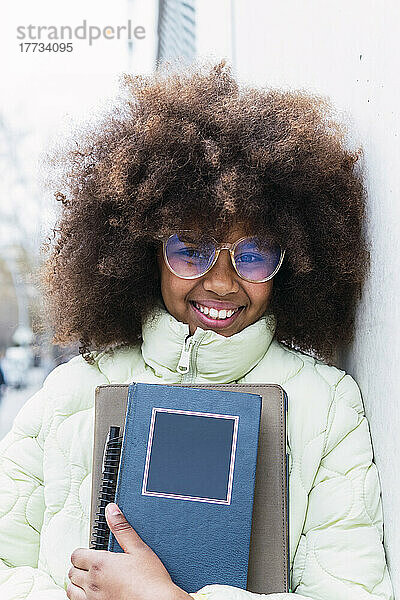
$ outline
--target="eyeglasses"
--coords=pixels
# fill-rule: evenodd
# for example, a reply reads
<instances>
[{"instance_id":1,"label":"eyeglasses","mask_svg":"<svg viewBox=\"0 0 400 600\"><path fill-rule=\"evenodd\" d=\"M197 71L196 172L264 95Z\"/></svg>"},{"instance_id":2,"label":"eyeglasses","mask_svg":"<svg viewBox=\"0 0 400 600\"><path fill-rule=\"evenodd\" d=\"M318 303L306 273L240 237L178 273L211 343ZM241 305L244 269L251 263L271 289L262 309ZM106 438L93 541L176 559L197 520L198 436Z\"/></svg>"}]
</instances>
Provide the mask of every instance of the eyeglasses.
<instances>
[{"instance_id":1,"label":"eyeglasses","mask_svg":"<svg viewBox=\"0 0 400 600\"><path fill-rule=\"evenodd\" d=\"M256 237L242 237L234 243L224 243L220 244L212 237L199 241L194 238L190 230L184 230L163 239L163 253L166 264L170 271L180 278L187 279L193 279L203 276L214 266L221 250L227 249L230 253L233 266L237 274L243 279L250 282L257 283L268 281L278 272L284 258L285 250L279 245L263 243L259 244Z\"/></svg>"}]
</instances>

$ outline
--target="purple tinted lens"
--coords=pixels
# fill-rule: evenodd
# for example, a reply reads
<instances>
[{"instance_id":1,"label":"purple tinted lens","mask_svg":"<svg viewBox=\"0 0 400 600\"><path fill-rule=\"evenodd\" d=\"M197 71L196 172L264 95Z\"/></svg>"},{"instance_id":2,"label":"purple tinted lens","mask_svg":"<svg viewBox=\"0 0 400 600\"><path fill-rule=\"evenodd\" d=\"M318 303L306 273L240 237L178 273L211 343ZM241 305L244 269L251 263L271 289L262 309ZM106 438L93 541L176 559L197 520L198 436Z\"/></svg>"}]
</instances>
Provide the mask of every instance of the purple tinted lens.
<instances>
[{"instance_id":1,"label":"purple tinted lens","mask_svg":"<svg viewBox=\"0 0 400 600\"><path fill-rule=\"evenodd\" d=\"M236 247L234 255L235 259L236 267L240 275L250 280L255 282L264 280L272 275L277 268L281 258L281 247L276 245L258 247L256 238L249 238L239 243Z\"/></svg>"},{"instance_id":2,"label":"purple tinted lens","mask_svg":"<svg viewBox=\"0 0 400 600\"><path fill-rule=\"evenodd\" d=\"M178 276L187 277L194 277L202 275L209 267L215 255L215 247L211 244L201 244L185 239L184 235L173 234L167 241L165 247L165 252L168 263L170 267Z\"/></svg>"}]
</instances>

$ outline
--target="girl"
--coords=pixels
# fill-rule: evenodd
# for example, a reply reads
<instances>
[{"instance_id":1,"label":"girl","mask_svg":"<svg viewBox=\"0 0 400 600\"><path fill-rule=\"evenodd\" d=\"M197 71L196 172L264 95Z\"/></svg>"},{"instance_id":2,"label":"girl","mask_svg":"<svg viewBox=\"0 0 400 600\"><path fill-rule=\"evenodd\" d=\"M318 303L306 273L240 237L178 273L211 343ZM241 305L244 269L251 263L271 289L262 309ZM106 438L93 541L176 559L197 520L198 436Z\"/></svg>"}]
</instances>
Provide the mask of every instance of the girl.
<instances>
[{"instance_id":1,"label":"girl","mask_svg":"<svg viewBox=\"0 0 400 600\"><path fill-rule=\"evenodd\" d=\"M89 128L61 160L64 178L57 196L64 208L41 276L57 343L80 342L80 354L54 369L17 416L13 428L1 444L0 595L2 599L56 600L67 597L73 600L181 600L192 598L208 600L257 600L268 596L210 582L200 590L183 590L174 585L162 562L127 523L115 504L108 505L107 520L125 554L87 550L92 449L94 392L96 385L136 381L160 383L200 382L277 383L289 394L288 447L290 458L290 543L291 589L301 598L320 600L393 600L392 588L385 560L380 486L359 386L350 375L334 365L336 353L353 339L356 303L366 276L369 256L362 230L365 211L365 192L357 164L359 152L346 149L344 126L338 123L328 99L302 92L240 87L223 61L219 64L173 72L166 67L150 77L125 77L125 95L98 128ZM271 594L271 600L287 596Z\"/></svg>"}]
</instances>

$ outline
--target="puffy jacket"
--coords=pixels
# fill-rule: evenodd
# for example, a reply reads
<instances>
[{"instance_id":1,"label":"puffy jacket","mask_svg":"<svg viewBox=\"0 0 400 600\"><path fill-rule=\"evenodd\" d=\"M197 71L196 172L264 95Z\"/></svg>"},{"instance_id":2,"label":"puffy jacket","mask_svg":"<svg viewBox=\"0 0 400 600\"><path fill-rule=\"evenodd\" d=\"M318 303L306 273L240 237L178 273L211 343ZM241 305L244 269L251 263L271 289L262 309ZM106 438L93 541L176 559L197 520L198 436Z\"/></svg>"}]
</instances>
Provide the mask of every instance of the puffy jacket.
<instances>
[{"instance_id":1,"label":"puffy jacket","mask_svg":"<svg viewBox=\"0 0 400 600\"><path fill-rule=\"evenodd\" d=\"M0 444L0 600L65 600L71 552L78 546L88 546L94 392L96 386L109 383L150 382L178 383L185 382L247 382L280 384L288 394L288 425L291 587L299 596L321 600L392 600L393 596L383 548L383 528L379 478L373 458L369 429L358 385L350 375L298 351L287 349L274 338L276 322L273 315L267 315L229 338L200 327L185 341L189 333L188 325L178 321L161 307L143 325L143 342L141 347L122 346L94 354L95 364L89 365L80 355L57 367L47 376L41 389L31 397L17 416L11 431ZM287 599L287 594L259 595L234 587L210 583L200 590L187 590L197 600ZM183 375L176 370L180 360L189 363L189 371Z\"/></svg>"}]
</instances>

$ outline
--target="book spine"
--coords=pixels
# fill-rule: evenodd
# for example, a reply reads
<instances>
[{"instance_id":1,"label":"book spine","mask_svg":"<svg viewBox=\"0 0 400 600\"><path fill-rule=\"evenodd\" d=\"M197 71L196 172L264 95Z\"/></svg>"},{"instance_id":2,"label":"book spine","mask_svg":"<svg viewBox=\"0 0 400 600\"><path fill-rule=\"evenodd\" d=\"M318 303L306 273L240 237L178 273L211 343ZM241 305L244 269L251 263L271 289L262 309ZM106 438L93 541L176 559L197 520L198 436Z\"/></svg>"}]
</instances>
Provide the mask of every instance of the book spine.
<instances>
[{"instance_id":1,"label":"book spine","mask_svg":"<svg viewBox=\"0 0 400 600\"><path fill-rule=\"evenodd\" d=\"M122 438L119 427L110 427L109 433L106 444L103 463L103 472L101 485L98 500L98 510L96 514L91 541L91 548L98 550L107 550L110 532L109 528L106 521L105 511L107 504L114 501L119 467L122 442Z\"/></svg>"}]
</instances>

